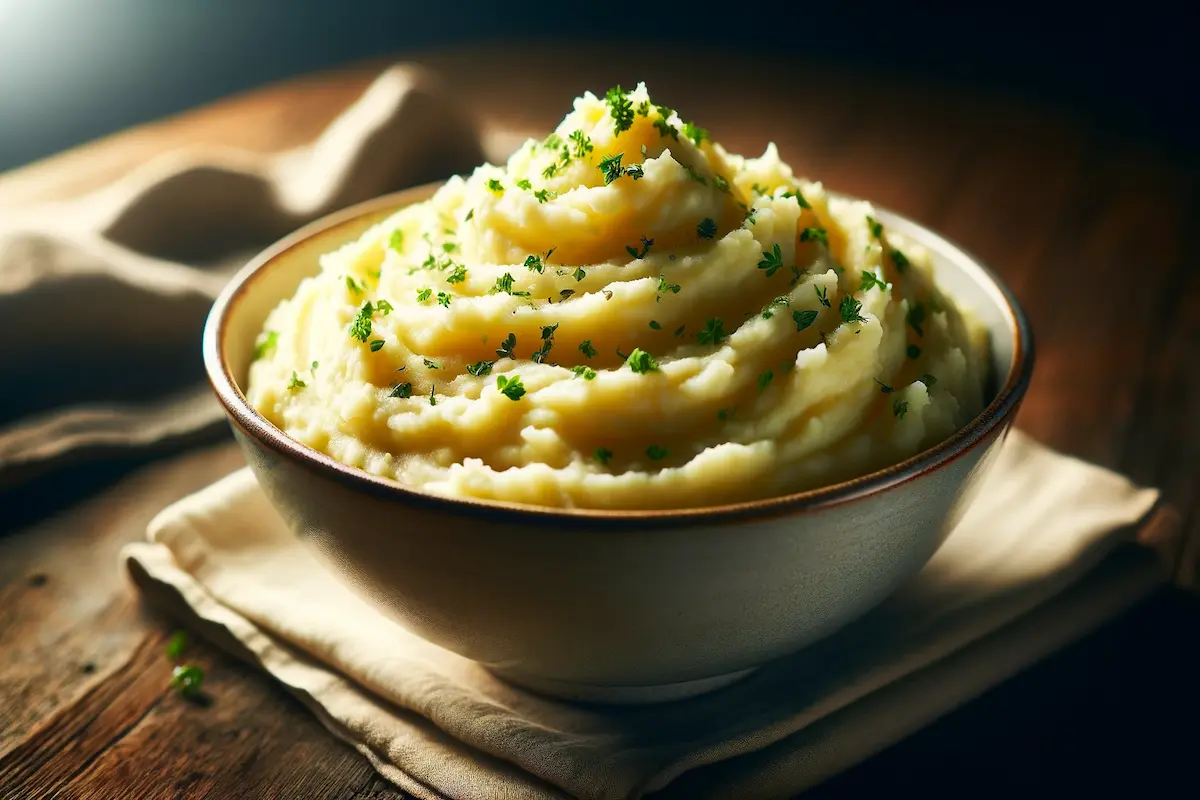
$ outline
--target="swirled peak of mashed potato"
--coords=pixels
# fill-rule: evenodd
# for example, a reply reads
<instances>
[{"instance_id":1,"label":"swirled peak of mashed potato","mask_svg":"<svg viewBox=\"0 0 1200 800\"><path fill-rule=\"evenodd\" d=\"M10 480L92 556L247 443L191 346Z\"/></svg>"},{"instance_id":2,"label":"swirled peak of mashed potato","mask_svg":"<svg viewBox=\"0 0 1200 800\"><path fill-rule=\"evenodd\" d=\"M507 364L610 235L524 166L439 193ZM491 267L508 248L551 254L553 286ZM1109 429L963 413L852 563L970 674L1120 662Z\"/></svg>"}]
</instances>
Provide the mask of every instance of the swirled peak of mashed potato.
<instances>
[{"instance_id":1,"label":"swirled peak of mashed potato","mask_svg":"<svg viewBox=\"0 0 1200 800\"><path fill-rule=\"evenodd\" d=\"M253 407L293 438L344 463L437 494L559 507L641 509L707 506L774 496L838 482L896 463L949 436L982 410L988 348L984 332L933 284L927 253L875 221L871 204L830 197L821 184L798 178L770 144L758 159L728 153L701 128L654 101L642 84L631 92L585 93L546 139L528 141L502 166L482 165L468 177L452 177L428 200L399 210L354 241L320 258L319 271L269 315L250 374L248 397Z\"/></svg>"}]
</instances>

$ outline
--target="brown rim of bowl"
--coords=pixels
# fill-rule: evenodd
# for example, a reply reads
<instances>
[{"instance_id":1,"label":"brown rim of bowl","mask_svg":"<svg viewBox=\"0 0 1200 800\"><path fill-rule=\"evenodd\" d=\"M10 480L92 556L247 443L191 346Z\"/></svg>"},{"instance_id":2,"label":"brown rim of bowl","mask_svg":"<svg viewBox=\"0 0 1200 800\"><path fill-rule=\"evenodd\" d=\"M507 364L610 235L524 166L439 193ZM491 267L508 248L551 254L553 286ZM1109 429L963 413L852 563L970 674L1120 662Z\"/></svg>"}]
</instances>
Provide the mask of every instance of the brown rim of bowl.
<instances>
[{"instance_id":1,"label":"brown rim of bowl","mask_svg":"<svg viewBox=\"0 0 1200 800\"><path fill-rule=\"evenodd\" d=\"M906 236L962 262L1002 307L1015 334L1013 364L991 403L962 429L933 447L896 464L847 481L777 497L717 506L656 510L572 509L469 498L455 498L428 493L344 464L289 437L251 407L230 372L223 346L229 313L255 279L282 255L314 236L325 235L375 214L379 221L405 205L428 197L438 184L429 184L370 199L311 222L260 253L233 277L212 305L203 334L203 356L209 381L233 423L255 441L318 474L384 498L504 522L614 529L637 527L670 528L699 524L739 522L824 509L888 490L958 458L993 435L1001 433L1018 408L1030 382L1034 360L1034 344L1027 318L1009 288L989 269L953 243L905 217L877 206L879 216Z\"/></svg>"}]
</instances>

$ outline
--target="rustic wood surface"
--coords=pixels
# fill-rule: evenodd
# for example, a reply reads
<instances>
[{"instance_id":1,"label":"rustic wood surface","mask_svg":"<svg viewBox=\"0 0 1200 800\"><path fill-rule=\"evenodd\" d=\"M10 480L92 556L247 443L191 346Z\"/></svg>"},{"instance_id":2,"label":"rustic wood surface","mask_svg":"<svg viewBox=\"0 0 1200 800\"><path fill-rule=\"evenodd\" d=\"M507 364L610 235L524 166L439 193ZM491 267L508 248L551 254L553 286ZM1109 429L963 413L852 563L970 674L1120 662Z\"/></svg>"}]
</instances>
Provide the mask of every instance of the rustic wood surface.
<instances>
[{"instance_id":1,"label":"rustic wood surface","mask_svg":"<svg viewBox=\"0 0 1200 800\"><path fill-rule=\"evenodd\" d=\"M1189 224L1200 213L1195 166L1044 108L891 78L830 72L793 60L748 62L729 72L725 56L655 52L616 61L609 50L536 46L422 56L481 117L512 128L548 129L580 90L646 79L656 94L704 124L733 151L755 154L772 138L797 170L843 192L871 198L943 233L997 269L1024 303L1038 338L1039 366L1017 424L1044 442L1162 488L1192 541L1200 540L1200 276L1187 246ZM143 606L117 566L117 554L163 505L236 467L240 457L228 443L166 459L139 457L47 475L0 500L0 797L252 797L389 798L402 796L271 682L210 647L194 643L188 657L208 669L212 705L197 707L168 690L170 665L163 651L171 622ZM1038 789L1062 782L1082 791L1125 785L1143 790L1198 786L1184 747L1196 734L1184 724L1200 715L1200 661L1195 644L1200 605L1193 596L1166 590L1090 637L811 794L824 797L861 796L911 784L938 796ZM308 141L368 84L380 65L369 64L276 85L106 139L0 177L0 210L71 197L96 187L152 156L181 146L218 144L271 152Z\"/></svg>"}]
</instances>

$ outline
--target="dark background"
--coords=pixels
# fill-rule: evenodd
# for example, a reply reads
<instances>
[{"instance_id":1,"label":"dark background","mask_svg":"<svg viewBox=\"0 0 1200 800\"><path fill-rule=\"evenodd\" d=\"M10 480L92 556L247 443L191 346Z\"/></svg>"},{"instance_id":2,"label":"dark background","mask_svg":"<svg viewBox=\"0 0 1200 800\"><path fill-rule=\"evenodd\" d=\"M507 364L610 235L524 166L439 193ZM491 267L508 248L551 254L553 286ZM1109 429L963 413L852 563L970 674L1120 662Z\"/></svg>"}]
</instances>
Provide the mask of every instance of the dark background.
<instances>
[{"instance_id":1,"label":"dark background","mask_svg":"<svg viewBox=\"0 0 1200 800\"><path fill-rule=\"evenodd\" d=\"M731 72L738 69L739 54L768 50L795 56L794 74L746 75L746 79L805 82L805 65L817 60L910 74L919 78L1009 91L1095 119L1095 123L1192 155L1197 138L1189 126L1200 92L1195 61L1186 51L1196 45L1194 13L1157 1L1119 5L986 3L933 12L910 4L869 0L841 3L786 2L648 2L640 4L458 2L393 0L0 0L0 170L13 167L84 141L267 82L368 57L463 45L503 37L530 49L552 37L571 35L613 42L614 56L631 44L650 48L669 39L728 53ZM814 102L819 102L820 85L812 86Z\"/></svg>"}]
</instances>

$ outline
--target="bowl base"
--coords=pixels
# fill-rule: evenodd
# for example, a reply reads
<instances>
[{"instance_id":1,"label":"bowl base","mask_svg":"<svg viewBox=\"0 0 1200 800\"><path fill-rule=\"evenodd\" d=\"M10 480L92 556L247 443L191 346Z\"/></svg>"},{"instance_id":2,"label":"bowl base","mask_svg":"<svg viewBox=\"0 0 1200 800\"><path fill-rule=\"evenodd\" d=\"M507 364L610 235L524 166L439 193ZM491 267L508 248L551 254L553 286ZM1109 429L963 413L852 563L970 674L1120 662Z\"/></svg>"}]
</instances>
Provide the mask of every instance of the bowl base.
<instances>
[{"instance_id":1,"label":"bowl base","mask_svg":"<svg viewBox=\"0 0 1200 800\"><path fill-rule=\"evenodd\" d=\"M556 699L574 702L619 705L637 705L662 703L686 699L726 687L746 677L755 671L757 666L736 672L697 680L655 685L597 685L568 682L525 675L515 675L503 670L490 668L490 672L503 680L542 695Z\"/></svg>"}]
</instances>

